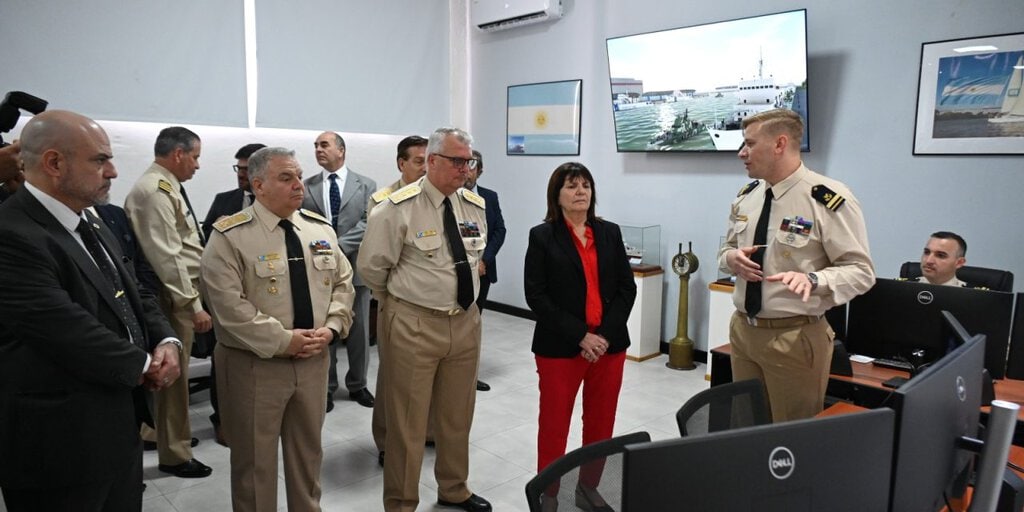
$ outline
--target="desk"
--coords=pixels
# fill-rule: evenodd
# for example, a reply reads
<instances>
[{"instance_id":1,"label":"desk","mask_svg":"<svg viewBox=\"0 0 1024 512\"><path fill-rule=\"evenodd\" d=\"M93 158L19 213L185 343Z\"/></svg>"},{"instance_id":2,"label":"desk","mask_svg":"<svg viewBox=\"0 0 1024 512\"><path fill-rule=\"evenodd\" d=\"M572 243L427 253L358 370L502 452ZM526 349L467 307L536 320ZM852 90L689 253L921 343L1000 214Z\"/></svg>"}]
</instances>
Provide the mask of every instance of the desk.
<instances>
[{"instance_id":1,"label":"desk","mask_svg":"<svg viewBox=\"0 0 1024 512\"><path fill-rule=\"evenodd\" d=\"M870 408L880 406L893 390L883 386L882 382L896 376L907 377L907 372L888 368L879 367L872 364L851 362L853 377L830 374L828 395L851 399L858 405ZM995 395L997 399L1015 403L1021 406L1018 416L1017 433L1015 437L1015 444L1024 441L1024 380L1008 379L999 379L994 381ZM727 344L711 350L711 356L714 360L713 372L711 376L711 386L733 381L729 360L731 356L731 346ZM987 414L989 407L983 407L982 412Z\"/></svg>"}]
</instances>

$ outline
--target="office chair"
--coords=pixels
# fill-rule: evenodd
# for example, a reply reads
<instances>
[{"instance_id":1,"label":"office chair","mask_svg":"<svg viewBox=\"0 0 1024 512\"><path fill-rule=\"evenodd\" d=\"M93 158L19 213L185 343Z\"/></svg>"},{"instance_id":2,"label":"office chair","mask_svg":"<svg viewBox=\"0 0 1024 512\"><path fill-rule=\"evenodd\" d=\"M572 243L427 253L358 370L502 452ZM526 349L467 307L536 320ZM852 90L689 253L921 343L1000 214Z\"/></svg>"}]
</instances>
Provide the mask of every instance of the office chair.
<instances>
[{"instance_id":1,"label":"office chair","mask_svg":"<svg viewBox=\"0 0 1024 512\"><path fill-rule=\"evenodd\" d=\"M579 485L587 485L596 490L612 510L621 510L622 474L622 460L621 453L626 445L650 442L650 435L646 432L637 432L594 443L574 450L559 458L526 483L525 490L530 512L539 512L553 510L574 510L578 507L584 510L600 511L609 509L592 505L587 493L581 491ZM601 482L597 484L586 484L589 482Z\"/></svg>"},{"instance_id":2,"label":"office chair","mask_svg":"<svg viewBox=\"0 0 1024 512\"><path fill-rule=\"evenodd\" d=\"M699 392L688 400L677 412L676 419L681 436L696 435L742 427L771 424L771 417L763 384L760 380L753 379L724 384Z\"/></svg>"},{"instance_id":3,"label":"office chair","mask_svg":"<svg viewBox=\"0 0 1024 512\"><path fill-rule=\"evenodd\" d=\"M994 291L1013 292L1013 273L1008 271L979 267L965 266L957 270L956 276L970 287L977 288L984 288ZM907 279L915 279L921 276L920 262L908 261L901 266L899 277Z\"/></svg>"}]
</instances>

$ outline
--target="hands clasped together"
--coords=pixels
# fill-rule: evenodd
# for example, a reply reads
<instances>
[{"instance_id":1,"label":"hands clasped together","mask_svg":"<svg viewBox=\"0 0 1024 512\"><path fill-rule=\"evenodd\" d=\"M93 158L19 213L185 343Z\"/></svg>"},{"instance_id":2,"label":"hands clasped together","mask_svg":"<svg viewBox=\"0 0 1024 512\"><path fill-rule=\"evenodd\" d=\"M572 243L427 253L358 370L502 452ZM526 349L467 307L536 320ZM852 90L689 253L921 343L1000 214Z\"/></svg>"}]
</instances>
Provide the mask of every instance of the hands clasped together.
<instances>
[{"instance_id":1,"label":"hands clasped together","mask_svg":"<svg viewBox=\"0 0 1024 512\"><path fill-rule=\"evenodd\" d=\"M292 335L291 342L286 353L291 357L300 359L307 358L320 354L324 349L332 340L334 336L334 332L328 327L323 327L316 329L292 329Z\"/></svg>"},{"instance_id":2,"label":"hands clasped together","mask_svg":"<svg viewBox=\"0 0 1024 512\"><path fill-rule=\"evenodd\" d=\"M143 384L152 391L157 391L166 388L175 382L179 377L181 372L178 346L173 343L162 343L152 353L150 364L148 368L140 378L140 384Z\"/></svg>"},{"instance_id":3,"label":"hands clasped together","mask_svg":"<svg viewBox=\"0 0 1024 512\"><path fill-rule=\"evenodd\" d=\"M603 336L588 332L584 337L579 344L581 348L581 355L589 362L594 363L603 355L604 355L609 347L609 343Z\"/></svg>"}]
</instances>

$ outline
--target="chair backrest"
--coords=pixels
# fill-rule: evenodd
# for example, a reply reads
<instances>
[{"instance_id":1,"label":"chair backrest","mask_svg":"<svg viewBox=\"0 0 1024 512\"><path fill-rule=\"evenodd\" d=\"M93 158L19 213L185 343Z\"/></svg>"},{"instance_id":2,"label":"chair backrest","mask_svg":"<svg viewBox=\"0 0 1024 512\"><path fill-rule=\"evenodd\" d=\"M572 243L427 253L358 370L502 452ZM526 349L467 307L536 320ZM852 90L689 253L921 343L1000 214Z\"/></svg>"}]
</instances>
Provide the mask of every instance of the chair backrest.
<instances>
[{"instance_id":1,"label":"chair backrest","mask_svg":"<svg viewBox=\"0 0 1024 512\"><path fill-rule=\"evenodd\" d=\"M606 502L615 510L621 510L622 476L622 454L625 445L650 442L650 435L646 432L636 432L600 441L584 446L566 454L549 465L527 483L525 489L530 512L538 512L542 510L542 496L546 495L545 499L555 500L559 505L558 510L574 510L579 500L577 496L577 484L582 481L591 488L596 489Z\"/></svg>"},{"instance_id":2,"label":"chair backrest","mask_svg":"<svg viewBox=\"0 0 1024 512\"><path fill-rule=\"evenodd\" d=\"M984 288L995 291L1008 292L1013 292L1013 273L1009 271L979 267L965 266L956 271L956 276L970 287L977 288ZM899 277L907 279L915 279L921 276L920 262L909 261L904 263L901 267Z\"/></svg>"},{"instance_id":3,"label":"chair backrest","mask_svg":"<svg viewBox=\"0 0 1024 512\"><path fill-rule=\"evenodd\" d=\"M696 435L742 427L771 424L771 416L768 406L763 384L759 379L739 381L716 386L698 393L689 399L677 412L676 419L681 436Z\"/></svg>"}]
</instances>

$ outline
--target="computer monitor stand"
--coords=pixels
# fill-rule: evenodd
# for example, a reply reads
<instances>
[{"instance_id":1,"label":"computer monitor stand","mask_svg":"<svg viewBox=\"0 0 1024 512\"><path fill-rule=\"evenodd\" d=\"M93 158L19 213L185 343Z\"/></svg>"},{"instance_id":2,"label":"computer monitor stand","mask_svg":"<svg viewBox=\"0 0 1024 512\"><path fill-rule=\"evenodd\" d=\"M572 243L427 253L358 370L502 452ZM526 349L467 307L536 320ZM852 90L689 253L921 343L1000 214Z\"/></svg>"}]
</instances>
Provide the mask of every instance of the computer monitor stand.
<instances>
[{"instance_id":1,"label":"computer monitor stand","mask_svg":"<svg viewBox=\"0 0 1024 512\"><path fill-rule=\"evenodd\" d=\"M993 400L991 407L984 445L981 456L969 512L994 512L998 504L1000 490L1003 479L1005 462L1008 456L1019 408L1018 404L1000 400Z\"/></svg>"}]
</instances>

